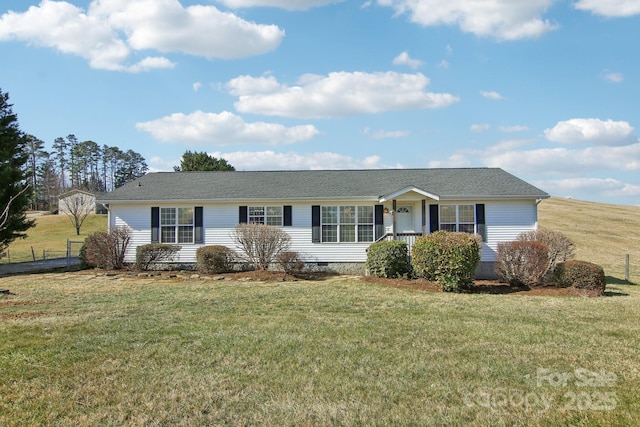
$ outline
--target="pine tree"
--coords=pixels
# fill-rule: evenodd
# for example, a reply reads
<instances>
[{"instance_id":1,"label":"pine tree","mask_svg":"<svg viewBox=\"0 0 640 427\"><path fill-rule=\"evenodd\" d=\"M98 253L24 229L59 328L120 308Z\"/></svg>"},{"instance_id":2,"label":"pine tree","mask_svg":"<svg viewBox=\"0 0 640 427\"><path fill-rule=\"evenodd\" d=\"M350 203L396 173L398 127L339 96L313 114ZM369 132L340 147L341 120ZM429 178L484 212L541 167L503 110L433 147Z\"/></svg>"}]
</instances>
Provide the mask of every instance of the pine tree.
<instances>
[{"instance_id":1,"label":"pine tree","mask_svg":"<svg viewBox=\"0 0 640 427\"><path fill-rule=\"evenodd\" d=\"M26 148L26 138L19 128L17 116L12 110L12 106L9 102L9 95L0 90L0 252L1 254L14 239L27 236L24 232L33 226L34 222L26 218L26 211L31 195L31 188L25 166L28 160L28 156Z\"/></svg>"}]
</instances>

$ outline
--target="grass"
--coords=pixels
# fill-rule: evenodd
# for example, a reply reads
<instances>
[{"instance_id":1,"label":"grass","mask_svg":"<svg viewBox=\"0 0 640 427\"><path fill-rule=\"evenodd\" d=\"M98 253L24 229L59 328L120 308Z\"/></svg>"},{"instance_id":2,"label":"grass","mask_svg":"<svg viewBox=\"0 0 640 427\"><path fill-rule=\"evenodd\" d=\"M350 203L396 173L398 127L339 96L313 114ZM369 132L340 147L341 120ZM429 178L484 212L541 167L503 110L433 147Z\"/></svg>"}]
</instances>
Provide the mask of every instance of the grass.
<instances>
[{"instance_id":1,"label":"grass","mask_svg":"<svg viewBox=\"0 0 640 427\"><path fill-rule=\"evenodd\" d=\"M75 228L67 215L47 215L35 217L36 226L27 231L27 237L23 239L18 239L11 243L8 249L9 255L0 259L0 263L33 261L32 250L38 260L43 258L43 250L48 258L64 257L67 249L67 239L74 241L83 241L90 234L96 231L106 231L106 215L98 215L92 214L87 217L81 229L81 235L77 237ZM73 245L72 249L77 253L81 245Z\"/></svg>"},{"instance_id":2,"label":"grass","mask_svg":"<svg viewBox=\"0 0 640 427\"><path fill-rule=\"evenodd\" d=\"M630 285L611 285L608 298L573 298L447 294L400 290L345 277L322 281L263 283L100 276L86 273L50 274L0 279L0 287L10 287L14 295L0 298L0 425L280 425L632 425L640 409L640 374L637 363L640 340L640 289ZM578 374L609 381L580 388ZM562 375L568 375L567 385L552 385ZM552 374L539 378L538 369L546 369Z\"/></svg>"},{"instance_id":3,"label":"grass","mask_svg":"<svg viewBox=\"0 0 640 427\"><path fill-rule=\"evenodd\" d=\"M598 203L559 198L550 198L542 202L539 206L539 225L563 232L576 244L576 259L592 262L602 266L611 280L624 281L625 273L625 255L629 253L631 266L630 281L636 283L640 283L640 207Z\"/></svg>"},{"instance_id":4,"label":"grass","mask_svg":"<svg viewBox=\"0 0 640 427\"><path fill-rule=\"evenodd\" d=\"M640 370L638 366L640 339L640 287L622 283L618 258L628 251L637 260L637 208L603 206L554 198L540 204L540 225L562 230L576 243L578 258L604 265L608 275L607 296L599 298L437 293L388 287L345 276L322 280L272 283L147 277L126 274L115 276L86 272L0 277L0 288L10 288L12 295L0 294L0 425L20 426L35 425L380 425L607 426L634 425L640 412Z\"/></svg>"}]
</instances>

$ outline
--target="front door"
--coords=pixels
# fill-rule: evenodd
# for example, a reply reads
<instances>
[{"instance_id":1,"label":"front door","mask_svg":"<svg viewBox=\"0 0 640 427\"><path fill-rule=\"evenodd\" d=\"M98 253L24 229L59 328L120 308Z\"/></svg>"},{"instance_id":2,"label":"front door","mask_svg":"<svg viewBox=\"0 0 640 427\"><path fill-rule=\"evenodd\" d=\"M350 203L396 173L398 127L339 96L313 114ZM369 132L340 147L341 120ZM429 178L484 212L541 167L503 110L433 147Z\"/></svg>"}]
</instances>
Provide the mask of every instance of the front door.
<instances>
[{"instance_id":1,"label":"front door","mask_svg":"<svg viewBox=\"0 0 640 427\"><path fill-rule=\"evenodd\" d=\"M414 233L414 227L413 206L398 206L396 209L396 233Z\"/></svg>"}]
</instances>

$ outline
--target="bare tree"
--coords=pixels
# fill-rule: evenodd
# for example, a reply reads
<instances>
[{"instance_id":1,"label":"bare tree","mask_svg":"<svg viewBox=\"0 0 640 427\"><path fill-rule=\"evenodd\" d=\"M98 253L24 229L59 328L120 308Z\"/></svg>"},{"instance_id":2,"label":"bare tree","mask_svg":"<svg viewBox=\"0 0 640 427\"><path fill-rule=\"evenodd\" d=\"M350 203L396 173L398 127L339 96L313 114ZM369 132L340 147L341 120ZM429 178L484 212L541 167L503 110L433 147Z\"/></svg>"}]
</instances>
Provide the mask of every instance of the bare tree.
<instances>
[{"instance_id":1,"label":"bare tree","mask_svg":"<svg viewBox=\"0 0 640 427\"><path fill-rule=\"evenodd\" d=\"M269 266L272 262L280 253L288 250L290 245L290 236L280 228L273 226L258 224L249 224L241 223L236 226L231 236L234 241L242 250L248 261L258 270L267 270Z\"/></svg>"},{"instance_id":2,"label":"bare tree","mask_svg":"<svg viewBox=\"0 0 640 427\"><path fill-rule=\"evenodd\" d=\"M30 184L29 184L16 194L10 197L8 202L0 214L0 230L2 230L8 222L10 209L12 202L16 199L30 187Z\"/></svg>"},{"instance_id":3,"label":"bare tree","mask_svg":"<svg viewBox=\"0 0 640 427\"><path fill-rule=\"evenodd\" d=\"M88 215L94 211L95 205L91 201L89 196L82 194L61 199L64 207L64 212L70 219L76 230L77 235L80 235L81 227Z\"/></svg>"}]
</instances>

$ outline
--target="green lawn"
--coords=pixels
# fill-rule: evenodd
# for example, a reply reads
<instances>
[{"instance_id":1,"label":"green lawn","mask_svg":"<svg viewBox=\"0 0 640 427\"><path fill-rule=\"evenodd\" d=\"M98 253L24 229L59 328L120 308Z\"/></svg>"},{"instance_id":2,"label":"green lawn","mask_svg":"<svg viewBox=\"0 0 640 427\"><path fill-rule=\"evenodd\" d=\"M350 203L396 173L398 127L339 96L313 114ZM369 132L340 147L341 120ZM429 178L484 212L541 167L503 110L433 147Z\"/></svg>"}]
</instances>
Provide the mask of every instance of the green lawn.
<instances>
[{"instance_id":1,"label":"green lawn","mask_svg":"<svg viewBox=\"0 0 640 427\"><path fill-rule=\"evenodd\" d=\"M0 259L0 263L32 261L34 253L38 260L43 259L43 251L47 258L64 257L66 253L67 239L74 241L84 241L87 236L96 231L106 231L107 215L89 215L82 226L80 236L76 235L76 230L68 216L64 215L47 215L35 217L36 226L27 231L27 238L14 240L8 248L9 255ZM72 244L72 250L77 254L80 248L81 244Z\"/></svg>"},{"instance_id":2,"label":"green lawn","mask_svg":"<svg viewBox=\"0 0 640 427\"><path fill-rule=\"evenodd\" d=\"M348 277L328 280L264 283L99 276L89 272L0 278L0 288L10 288L15 295L0 296L0 425L385 425L556 425L603 426L634 425L640 412L640 288L632 285L609 285L607 297L596 298L434 293L390 288Z\"/></svg>"}]
</instances>

